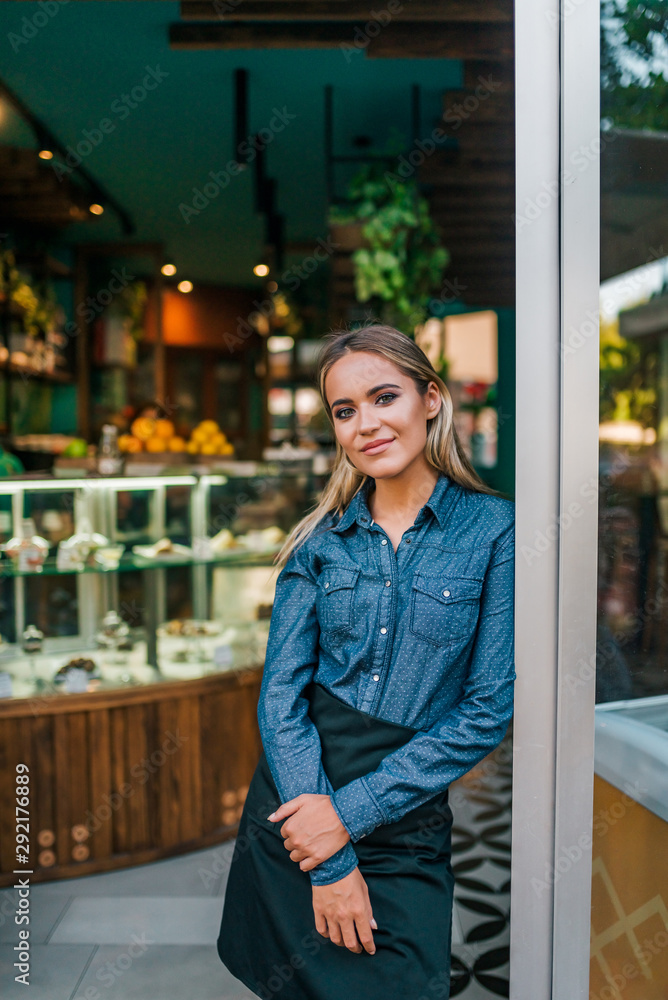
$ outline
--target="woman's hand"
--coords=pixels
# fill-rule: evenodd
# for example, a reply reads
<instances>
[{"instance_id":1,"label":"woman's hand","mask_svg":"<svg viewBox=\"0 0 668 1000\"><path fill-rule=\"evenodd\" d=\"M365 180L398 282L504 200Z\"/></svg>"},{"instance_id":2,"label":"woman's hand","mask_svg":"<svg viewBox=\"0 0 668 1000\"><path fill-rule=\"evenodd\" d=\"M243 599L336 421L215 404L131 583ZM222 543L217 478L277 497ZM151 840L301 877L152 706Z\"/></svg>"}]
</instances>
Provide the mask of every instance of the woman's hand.
<instances>
[{"instance_id":1,"label":"woman's hand","mask_svg":"<svg viewBox=\"0 0 668 1000\"><path fill-rule=\"evenodd\" d=\"M335 854L350 838L331 803L330 795L304 793L282 804L268 819L276 822L289 817L280 829L285 848L290 851L290 858L299 863L302 871L308 871Z\"/></svg>"},{"instance_id":2,"label":"woman's hand","mask_svg":"<svg viewBox=\"0 0 668 1000\"><path fill-rule=\"evenodd\" d=\"M312 897L316 929L323 937L327 937L336 945L343 946L356 953L361 953L363 948L368 954L374 954L376 950L372 930L378 928L373 916L367 884L357 867L342 879L328 885L312 886Z\"/></svg>"}]
</instances>

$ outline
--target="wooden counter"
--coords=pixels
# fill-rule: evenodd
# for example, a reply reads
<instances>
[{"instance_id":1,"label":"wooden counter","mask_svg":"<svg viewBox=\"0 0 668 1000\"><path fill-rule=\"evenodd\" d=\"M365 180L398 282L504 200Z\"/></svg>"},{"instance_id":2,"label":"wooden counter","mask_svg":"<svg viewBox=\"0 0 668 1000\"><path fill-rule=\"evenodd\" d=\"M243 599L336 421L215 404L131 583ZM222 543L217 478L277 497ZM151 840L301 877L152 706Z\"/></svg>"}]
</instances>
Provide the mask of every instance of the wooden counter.
<instances>
[{"instance_id":1,"label":"wooden counter","mask_svg":"<svg viewBox=\"0 0 668 1000\"><path fill-rule=\"evenodd\" d=\"M130 866L215 844L235 836L245 796L261 750L256 711L263 666L259 665L185 681L175 681L108 691L0 701L0 886L14 885L16 864L15 765L28 764L30 776L30 863L32 883Z\"/></svg>"}]
</instances>

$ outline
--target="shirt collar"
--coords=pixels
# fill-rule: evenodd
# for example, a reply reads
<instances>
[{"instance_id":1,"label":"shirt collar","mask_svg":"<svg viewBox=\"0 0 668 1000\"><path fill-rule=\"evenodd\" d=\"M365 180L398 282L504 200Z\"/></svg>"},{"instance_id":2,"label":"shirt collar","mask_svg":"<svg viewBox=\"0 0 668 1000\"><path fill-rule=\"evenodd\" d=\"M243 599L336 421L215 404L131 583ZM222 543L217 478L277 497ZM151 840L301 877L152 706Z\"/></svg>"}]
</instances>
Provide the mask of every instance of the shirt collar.
<instances>
[{"instance_id":1,"label":"shirt collar","mask_svg":"<svg viewBox=\"0 0 668 1000\"><path fill-rule=\"evenodd\" d=\"M373 477L367 477L353 497L338 522L332 530L337 532L345 530L355 521L363 527L370 527L372 518L368 505L368 496L374 482ZM455 498L455 483L445 473L441 472L431 495L429 499L418 514L418 520L425 509L430 509L436 518L441 529L445 526L448 512Z\"/></svg>"}]
</instances>

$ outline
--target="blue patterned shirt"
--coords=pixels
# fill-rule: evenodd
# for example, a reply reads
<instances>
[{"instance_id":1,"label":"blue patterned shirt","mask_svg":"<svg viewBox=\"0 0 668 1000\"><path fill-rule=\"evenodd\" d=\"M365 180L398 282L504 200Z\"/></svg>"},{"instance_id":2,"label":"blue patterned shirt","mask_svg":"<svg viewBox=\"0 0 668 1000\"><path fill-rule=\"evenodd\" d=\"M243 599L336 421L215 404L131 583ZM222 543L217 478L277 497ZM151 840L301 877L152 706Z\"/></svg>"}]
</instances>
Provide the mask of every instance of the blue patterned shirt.
<instances>
[{"instance_id":1,"label":"blue patterned shirt","mask_svg":"<svg viewBox=\"0 0 668 1000\"><path fill-rule=\"evenodd\" d=\"M353 844L379 825L393 822L446 789L501 742L512 713L514 670L514 502L463 488L441 472L433 492L399 542L396 552L387 533L372 519L367 500L374 479L367 477L340 518L330 512L290 557L278 574L258 709L259 733L282 803L302 793L327 793L351 840L309 873L312 884L325 885L345 877L358 863ZM314 679L340 700L371 716L420 729L405 745L388 754L378 768L334 791L322 767L319 734L307 714L308 700L300 693Z\"/></svg>"}]
</instances>

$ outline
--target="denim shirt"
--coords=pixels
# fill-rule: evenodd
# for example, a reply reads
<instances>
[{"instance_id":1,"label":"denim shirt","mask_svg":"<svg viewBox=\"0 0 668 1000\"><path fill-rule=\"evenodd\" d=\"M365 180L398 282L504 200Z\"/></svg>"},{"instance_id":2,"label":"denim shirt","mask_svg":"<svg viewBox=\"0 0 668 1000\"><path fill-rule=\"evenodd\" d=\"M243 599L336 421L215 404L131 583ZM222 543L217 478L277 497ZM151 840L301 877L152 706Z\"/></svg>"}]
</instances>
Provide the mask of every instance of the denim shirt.
<instances>
[{"instance_id":1,"label":"denim shirt","mask_svg":"<svg viewBox=\"0 0 668 1000\"><path fill-rule=\"evenodd\" d=\"M399 542L396 552L387 533L373 521L367 502L373 479L367 477L340 518L331 512L290 556L278 575L258 707L258 723L267 760L282 803L303 793L327 793L351 841L308 873L314 885L330 884L350 873L358 862L353 844L380 825L390 823L442 792L496 747L503 737L512 713L514 670L514 501L465 489L442 472L431 495ZM319 734L307 714L308 701L300 692L314 679L333 695L366 714L420 730L403 746L385 756L379 767L334 791L322 766Z\"/></svg>"}]
</instances>

